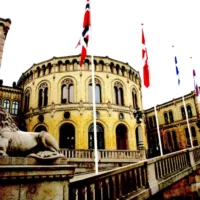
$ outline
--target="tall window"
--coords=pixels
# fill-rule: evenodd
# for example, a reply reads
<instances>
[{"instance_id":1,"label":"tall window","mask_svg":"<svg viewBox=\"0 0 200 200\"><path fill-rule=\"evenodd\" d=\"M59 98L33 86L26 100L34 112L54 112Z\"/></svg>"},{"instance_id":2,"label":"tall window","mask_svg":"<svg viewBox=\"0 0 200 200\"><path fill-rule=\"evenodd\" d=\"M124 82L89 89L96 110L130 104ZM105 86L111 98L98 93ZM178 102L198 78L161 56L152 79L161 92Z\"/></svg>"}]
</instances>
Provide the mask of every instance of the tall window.
<instances>
[{"instance_id":1,"label":"tall window","mask_svg":"<svg viewBox=\"0 0 200 200\"><path fill-rule=\"evenodd\" d=\"M173 115L172 111L169 111L169 115L170 123L174 122Z\"/></svg>"},{"instance_id":2,"label":"tall window","mask_svg":"<svg viewBox=\"0 0 200 200\"><path fill-rule=\"evenodd\" d=\"M155 115L151 118L153 118L153 127L156 127L156 119Z\"/></svg>"},{"instance_id":3,"label":"tall window","mask_svg":"<svg viewBox=\"0 0 200 200\"><path fill-rule=\"evenodd\" d=\"M133 88L132 93L133 107L135 110L137 106L137 94L135 88L134 90Z\"/></svg>"},{"instance_id":4,"label":"tall window","mask_svg":"<svg viewBox=\"0 0 200 200\"><path fill-rule=\"evenodd\" d=\"M74 101L74 85L72 80L70 79L66 79L62 81L61 86L61 103L66 104L75 102Z\"/></svg>"},{"instance_id":5,"label":"tall window","mask_svg":"<svg viewBox=\"0 0 200 200\"><path fill-rule=\"evenodd\" d=\"M191 146L190 141L189 133L188 128L185 128L185 133L186 139L187 147L190 147Z\"/></svg>"},{"instance_id":6,"label":"tall window","mask_svg":"<svg viewBox=\"0 0 200 200\"><path fill-rule=\"evenodd\" d=\"M182 119L186 119L186 116L184 107L181 108Z\"/></svg>"},{"instance_id":7,"label":"tall window","mask_svg":"<svg viewBox=\"0 0 200 200\"><path fill-rule=\"evenodd\" d=\"M39 66L37 69L37 77L40 77L40 73L41 71Z\"/></svg>"},{"instance_id":8,"label":"tall window","mask_svg":"<svg viewBox=\"0 0 200 200\"><path fill-rule=\"evenodd\" d=\"M168 118L168 114L166 113L164 113L164 116L165 124L168 124L169 123Z\"/></svg>"},{"instance_id":9,"label":"tall window","mask_svg":"<svg viewBox=\"0 0 200 200\"><path fill-rule=\"evenodd\" d=\"M13 101L12 106L12 110L11 114L16 115L18 114L18 101Z\"/></svg>"},{"instance_id":10,"label":"tall window","mask_svg":"<svg viewBox=\"0 0 200 200\"><path fill-rule=\"evenodd\" d=\"M194 115L192 115L192 110L190 105L188 105L187 108L188 118L190 118Z\"/></svg>"},{"instance_id":11,"label":"tall window","mask_svg":"<svg viewBox=\"0 0 200 200\"><path fill-rule=\"evenodd\" d=\"M172 150L173 146L172 144L172 140L170 132L167 132L167 136L169 148Z\"/></svg>"},{"instance_id":12,"label":"tall window","mask_svg":"<svg viewBox=\"0 0 200 200\"><path fill-rule=\"evenodd\" d=\"M114 103L118 105L124 105L124 100L123 87L121 83L119 82L115 82L114 87Z\"/></svg>"},{"instance_id":13,"label":"tall window","mask_svg":"<svg viewBox=\"0 0 200 200\"><path fill-rule=\"evenodd\" d=\"M153 118L151 117L149 117L149 127L152 128L153 126Z\"/></svg>"},{"instance_id":14,"label":"tall window","mask_svg":"<svg viewBox=\"0 0 200 200\"><path fill-rule=\"evenodd\" d=\"M96 129L97 135L97 148L100 149L105 149L104 138L104 130L102 125L98 123L97 123L96 127L97 131ZM90 149L94 149L94 126L95 125L91 124L88 129L88 148Z\"/></svg>"},{"instance_id":15,"label":"tall window","mask_svg":"<svg viewBox=\"0 0 200 200\"><path fill-rule=\"evenodd\" d=\"M172 131L172 134L174 146L174 150L178 150L178 145L177 141L176 132L174 131Z\"/></svg>"},{"instance_id":16,"label":"tall window","mask_svg":"<svg viewBox=\"0 0 200 200\"><path fill-rule=\"evenodd\" d=\"M9 112L10 108L10 101L8 100L4 100L4 107L7 112Z\"/></svg>"},{"instance_id":17,"label":"tall window","mask_svg":"<svg viewBox=\"0 0 200 200\"><path fill-rule=\"evenodd\" d=\"M198 146L198 141L196 135L196 131L194 126L191 127L191 132L193 141L193 145L196 146Z\"/></svg>"},{"instance_id":18,"label":"tall window","mask_svg":"<svg viewBox=\"0 0 200 200\"><path fill-rule=\"evenodd\" d=\"M96 103L101 103L101 88L100 81L97 79L95 79L95 93ZM91 104L93 96L92 93L93 95L92 90L92 85L91 81L93 80L90 80L89 87L89 101Z\"/></svg>"},{"instance_id":19,"label":"tall window","mask_svg":"<svg viewBox=\"0 0 200 200\"><path fill-rule=\"evenodd\" d=\"M39 91L38 98L39 96L38 101L38 106L40 107L47 106L48 104L48 87L47 83L42 83L39 88Z\"/></svg>"},{"instance_id":20,"label":"tall window","mask_svg":"<svg viewBox=\"0 0 200 200\"><path fill-rule=\"evenodd\" d=\"M30 90L27 90L25 94L25 98L24 109L25 112L28 112L29 108L30 98Z\"/></svg>"}]
</instances>

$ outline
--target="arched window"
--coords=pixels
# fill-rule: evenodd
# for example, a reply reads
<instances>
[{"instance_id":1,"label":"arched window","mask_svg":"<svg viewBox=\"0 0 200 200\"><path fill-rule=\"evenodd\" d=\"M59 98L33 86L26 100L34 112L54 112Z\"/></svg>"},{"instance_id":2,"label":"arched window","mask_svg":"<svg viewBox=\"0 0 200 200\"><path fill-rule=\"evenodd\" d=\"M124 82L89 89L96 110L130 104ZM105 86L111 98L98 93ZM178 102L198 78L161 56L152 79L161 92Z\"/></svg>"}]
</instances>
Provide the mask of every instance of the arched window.
<instances>
[{"instance_id":1,"label":"arched window","mask_svg":"<svg viewBox=\"0 0 200 200\"><path fill-rule=\"evenodd\" d=\"M174 144L174 149L175 151L178 150L178 145L177 141L176 132L174 131L172 131L173 142Z\"/></svg>"},{"instance_id":2,"label":"arched window","mask_svg":"<svg viewBox=\"0 0 200 200\"><path fill-rule=\"evenodd\" d=\"M44 125L40 125L36 127L38 128L35 129L35 133L36 132L46 131L47 133L47 130L45 126Z\"/></svg>"},{"instance_id":3,"label":"arched window","mask_svg":"<svg viewBox=\"0 0 200 200\"><path fill-rule=\"evenodd\" d=\"M62 61L58 61L57 65L58 69L58 73L59 72L61 71Z\"/></svg>"},{"instance_id":4,"label":"arched window","mask_svg":"<svg viewBox=\"0 0 200 200\"><path fill-rule=\"evenodd\" d=\"M137 105L137 94L135 89L133 89L132 92L132 98L133 104L133 108L136 109Z\"/></svg>"},{"instance_id":5,"label":"arched window","mask_svg":"<svg viewBox=\"0 0 200 200\"><path fill-rule=\"evenodd\" d=\"M153 126L153 121L152 117L149 117L149 128L152 128Z\"/></svg>"},{"instance_id":6,"label":"arched window","mask_svg":"<svg viewBox=\"0 0 200 200\"><path fill-rule=\"evenodd\" d=\"M33 71L31 71L30 74L30 80L33 80Z\"/></svg>"},{"instance_id":7,"label":"arched window","mask_svg":"<svg viewBox=\"0 0 200 200\"><path fill-rule=\"evenodd\" d=\"M66 104L75 102L74 101L74 85L72 80L70 79L66 79L62 81L61 86L61 103Z\"/></svg>"},{"instance_id":8,"label":"arched window","mask_svg":"<svg viewBox=\"0 0 200 200\"><path fill-rule=\"evenodd\" d=\"M52 67L51 63L48 63L47 67L48 67L49 72L47 73L51 74Z\"/></svg>"},{"instance_id":9,"label":"arched window","mask_svg":"<svg viewBox=\"0 0 200 200\"><path fill-rule=\"evenodd\" d=\"M125 67L123 65L121 71L122 72L122 76L125 76Z\"/></svg>"},{"instance_id":10,"label":"arched window","mask_svg":"<svg viewBox=\"0 0 200 200\"><path fill-rule=\"evenodd\" d=\"M11 114L16 115L18 114L18 101L13 101L12 104L12 109Z\"/></svg>"},{"instance_id":11,"label":"arched window","mask_svg":"<svg viewBox=\"0 0 200 200\"><path fill-rule=\"evenodd\" d=\"M170 123L174 122L173 115L172 111L169 111L169 115Z\"/></svg>"},{"instance_id":12,"label":"arched window","mask_svg":"<svg viewBox=\"0 0 200 200\"><path fill-rule=\"evenodd\" d=\"M9 112L10 108L10 101L8 100L4 100L4 105L3 105L6 111Z\"/></svg>"},{"instance_id":13,"label":"arched window","mask_svg":"<svg viewBox=\"0 0 200 200\"><path fill-rule=\"evenodd\" d=\"M30 96L30 90L27 90L25 94L25 99L24 108L24 112L27 112L29 110Z\"/></svg>"},{"instance_id":14,"label":"arched window","mask_svg":"<svg viewBox=\"0 0 200 200\"><path fill-rule=\"evenodd\" d=\"M191 133L193 138L196 138L196 131L194 126L191 127L191 132L193 133Z\"/></svg>"},{"instance_id":15,"label":"arched window","mask_svg":"<svg viewBox=\"0 0 200 200\"><path fill-rule=\"evenodd\" d=\"M153 127L156 127L156 118L154 114L153 119Z\"/></svg>"},{"instance_id":16,"label":"arched window","mask_svg":"<svg viewBox=\"0 0 200 200\"><path fill-rule=\"evenodd\" d=\"M190 147L191 146L189 134L188 128L185 128L185 133L186 139L187 147Z\"/></svg>"},{"instance_id":17,"label":"arched window","mask_svg":"<svg viewBox=\"0 0 200 200\"><path fill-rule=\"evenodd\" d=\"M132 80L132 73L130 69L129 72L129 79Z\"/></svg>"},{"instance_id":18,"label":"arched window","mask_svg":"<svg viewBox=\"0 0 200 200\"><path fill-rule=\"evenodd\" d=\"M192 115L192 110L190 105L188 105L187 108L188 118L190 118L194 115Z\"/></svg>"},{"instance_id":19,"label":"arched window","mask_svg":"<svg viewBox=\"0 0 200 200\"><path fill-rule=\"evenodd\" d=\"M168 113L165 112L164 114L165 124L168 124L169 122L168 117Z\"/></svg>"},{"instance_id":20,"label":"arched window","mask_svg":"<svg viewBox=\"0 0 200 200\"><path fill-rule=\"evenodd\" d=\"M43 75L45 75L46 69L44 64L42 67L42 71Z\"/></svg>"},{"instance_id":21,"label":"arched window","mask_svg":"<svg viewBox=\"0 0 200 200\"><path fill-rule=\"evenodd\" d=\"M68 123L63 124L60 128L60 132L59 145L60 148L75 149L75 128L72 124Z\"/></svg>"},{"instance_id":22,"label":"arched window","mask_svg":"<svg viewBox=\"0 0 200 200\"><path fill-rule=\"evenodd\" d=\"M168 147L170 148L170 152L171 151L173 147L172 142L172 140L170 132L167 132L168 145L170 145Z\"/></svg>"},{"instance_id":23,"label":"arched window","mask_svg":"<svg viewBox=\"0 0 200 200\"><path fill-rule=\"evenodd\" d=\"M40 107L47 106L48 104L48 87L47 83L42 83L39 88L38 99L38 107Z\"/></svg>"},{"instance_id":24,"label":"arched window","mask_svg":"<svg viewBox=\"0 0 200 200\"><path fill-rule=\"evenodd\" d=\"M116 128L116 144L117 150L127 150L128 148L128 138L127 133L128 135L127 131L128 133L126 126L122 124L119 124Z\"/></svg>"},{"instance_id":25,"label":"arched window","mask_svg":"<svg viewBox=\"0 0 200 200\"><path fill-rule=\"evenodd\" d=\"M184 107L181 108L182 119L186 119L186 116Z\"/></svg>"},{"instance_id":26,"label":"arched window","mask_svg":"<svg viewBox=\"0 0 200 200\"><path fill-rule=\"evenodd\" d=\"M97 131L97 148L100 149L105 149L104 140L104 130L101 124L97 123L96 127ZM89 149L94 149L94 126L95 125L91 124L88 129L88 145Z\"/></svg>"},{"instance_id":27,"label":"arched window","mask_svg":"<svg viewBox=\"0 0 200 200\"><path fill-rule=\"evenodd\" d=\"M124 105L124 100L123 87L121 83L119 82L115 82L114 87L114 103L118 105Z\"/></svg>"},{"instance_id":28,"label":"arched window","mask_svg":"<svg viewBox=\"0 0 200 200\"><path fill-rule=\"evenodd\" d=\"M97 79L95 79L95 93L96 103L101 103L101 85L99 80ZM92 86L91 80L92 81L91 79L89 85L88 91L89 89L88 93L89 95L88 99L89 97L89 101L91 104L93 99Z\"/></svg>"},{"instance_id":29,"label":"arched window","mask_svg":"<svg viewBox=\"0 0 200 200\"><path fill-rule=\"evenodd\" d=\"M78 63L77 65L78 61L75 59L74 58L72 62L73 66L73 70L77 70L78 68Z\"/></svg>"},{"instance_id":30,"label":"arched window","mask_svg":"<svg viewBox=\"0 0 200 200\"><path fill-rule=\"evenodd\" d=\"M110 70L112 74L114 70L113 71L114 65L115 64L111 62L110 65Z\"/></svg>"},{"instance_id":31,"label":"arched window","mask_svg":"<svg viewBox=\"0 0 200 200\"><path fill-rule=\"evenodd\" d=\"M39 66L37 69L37 77L40 77L40 73L41 71Z\"/></svg>"},{"instance_id":32,"label":"arched window","mask_svg":"<svg viewBox=\"0 0 200 200\"><path fill-rule=\"evenodd\" d=\"M115 104L119 104L118 95L118 89L115 85L114 88L114 102Z\"/></svg>"},{"instance_id":33,"label":"arched window","mask_svg":"<svg viewBox=\"0 0 200 200\"><path fill-rule=\"evenodd\" d=\"M44 106L47 106L48 102L48 88L47 86L44 90Z\"/></svg>"},{"instance_id":34,"label":"arched window","mask_svg":"<svg viewBox=\"0 0 200 200\"><path fill-rule=\"evenodd\" d=\"M120 67L117 63L116 67L116 71L118 75L119 73Z\"/></svg>"},{"instance_id":35,"label":"arched window","mask_svg":"<svg viewBox=\"0 0 200 200\"><path fill-rule=\"evenodd\" d=\"M196 131L194 126L191 127L191 132L193 140L193 144L194 146L198 146L198 141L196 135Z\"/></svg>"}]
</instances>

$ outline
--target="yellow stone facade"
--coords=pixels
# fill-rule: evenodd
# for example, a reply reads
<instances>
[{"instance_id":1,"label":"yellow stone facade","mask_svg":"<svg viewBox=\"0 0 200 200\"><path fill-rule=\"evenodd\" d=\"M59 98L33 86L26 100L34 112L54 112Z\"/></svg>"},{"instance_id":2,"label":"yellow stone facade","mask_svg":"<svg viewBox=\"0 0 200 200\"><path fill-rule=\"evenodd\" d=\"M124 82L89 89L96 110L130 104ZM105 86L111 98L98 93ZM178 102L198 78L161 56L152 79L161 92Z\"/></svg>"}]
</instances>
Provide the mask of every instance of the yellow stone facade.
<instances>
[{"instance_id":1,"label":"yellow stone facade","mask_svg":"<svg viewBox=\"0 0 200 200\"><path fill-rule=\"evenodd\" d=\"M20 125L22 122L20 118L21 117L21 113L18 111L21 110L21 101L23 93L23 90L18 88L6 86L3 86L2 80L0 80L0 105L3 105L6 109L12 116L12 117L15 121L18 127L20 127Z\"/></svg>"},{"instance_id":2,"label":"yellow stone facade","mask_svg":"<svg viewBox=\"0 0 200 200\"><path fill-rule=\"evenodd\" d=\"M24 73L18 81L17 86L23 89L22 110L25 115L26 127L28 131L38 131L44 128L55 137L59 144L64 148L87 149L92 148L92 137L94 130L91 126L93 123L93 105L91 100L92 66L90 56L86 59L84 65L80 69L79 62L80 56L69 56L65 57L55 57L51 59L34 65ZM138 149L138 145L142 142L147 149L147 141L144 123L137 124L134 115L135 110L137 105L142 110L141 89L141 79L139 73L126 63L121 62L107 57L102 57L94 56L95 80L95 84L98 85L98 93L97 95L100 100L96 103L97 119L97 139L99 133L101 142L100 147L109 150L123 149L132 150ZM71 95L70 99L65 98L64 100L69 102L62 102L63 95ZM61 86L65 83L67 92L64 94ZM63 141L66 137L66 143L74 142L71 146L65 145ZM68 133L73 131L73 134Z\"/></svg>"},{"instance_id":3,"label":"yellow stone facade","mask_svg":"<svg viewBox=\"0 0 200 200\"><path fill-rule=\"evenodd\" d=\"M149 147L150 152L154 154L159 154L158 145L159 147L159 141L158 132L160 132L160 136L162 145L163 153L167 153L186 148L191 146L191 141L192 139L192 146L196 146L200 144L199 123L199 105L198 98L195 93L196 92L192 92L182 97L180 97L156 106L156 112L154 107L149 109L145 111L147 131ZM156 118L156 114L157 112L157 117L158 121L159 129L157 129Z\"/></svg>"}]
</instances>

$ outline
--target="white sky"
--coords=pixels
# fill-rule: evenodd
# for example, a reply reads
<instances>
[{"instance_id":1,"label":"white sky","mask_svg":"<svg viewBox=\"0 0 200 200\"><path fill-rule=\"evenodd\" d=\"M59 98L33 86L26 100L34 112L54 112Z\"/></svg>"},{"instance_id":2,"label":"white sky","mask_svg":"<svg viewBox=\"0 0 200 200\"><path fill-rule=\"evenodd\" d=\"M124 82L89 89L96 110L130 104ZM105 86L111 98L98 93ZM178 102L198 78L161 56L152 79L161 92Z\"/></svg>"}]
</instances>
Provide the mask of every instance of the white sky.
<instances>
[{"instance_id":1,"label":"white sky","mask_svg":"<svg viewBox=\"0 0 200 200\"><path fill-rule=\"evenodd\" d=\"M106 56L123 62L127 62L135 69L139 71L143 79L142 69L141 50L141 23L144 23L144 30L149 59L149 64L151 76L151 86L148 90L143 87L143 108L146 109L156 105L180 96L175 69L174 56L177 56L180 74L181 84L185 94L194 91L192 71L194 66L197 73L197 80L200 85L200 71L198 57L200 42L200 23L199 0L101 0L91 0L92 40L89 41L88 54L92 55ZM10 29L8 33L4 48L0 77L4 81L4 85L12 85L13 81L17 82L23 72L24 72L34 64L50 59L54 56L67 56L80 54L80 48L74 49L81 34L85 5L86 0L0 0L0 18L10 18L12 22ZM193 65L189 60L192 55ZM174 51L172 45L176 45Z\"/></svg>"}]
</instances>

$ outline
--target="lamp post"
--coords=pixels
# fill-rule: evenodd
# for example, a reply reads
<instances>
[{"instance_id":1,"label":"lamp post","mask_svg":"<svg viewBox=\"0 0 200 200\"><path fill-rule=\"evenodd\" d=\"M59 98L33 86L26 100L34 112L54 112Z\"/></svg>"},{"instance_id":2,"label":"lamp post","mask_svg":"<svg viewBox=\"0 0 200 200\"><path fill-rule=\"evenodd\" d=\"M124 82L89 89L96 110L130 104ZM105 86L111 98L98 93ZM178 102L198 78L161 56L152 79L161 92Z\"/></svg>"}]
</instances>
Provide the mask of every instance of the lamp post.
<instances>
[{"instance_id":1,"label":"lamp post","mask_svg":"<svg viewBox=\"0 0 200 200\"><path fill-rule=\"evenodd\" d=\"M136 118L136 122L137 124L141 124L142 120L142 117L143 113L137 105L136 110L134 113L134 117Z\"/></svg>"},{"instance_id":2,"label":"lamp post","mask_svg":"<svg viewBox=\"0 0 200 200\"><path fill-rule=\"evenodd\" d=\"M137 127L138 133L138 149L144 149L144 144L142 130L141 126L139 126ZM139 125L140 125L142 121L142 117L143 113L137 105L136 110L133 114L136 119L136 123Z\"/></svg>"}]
</instances>

